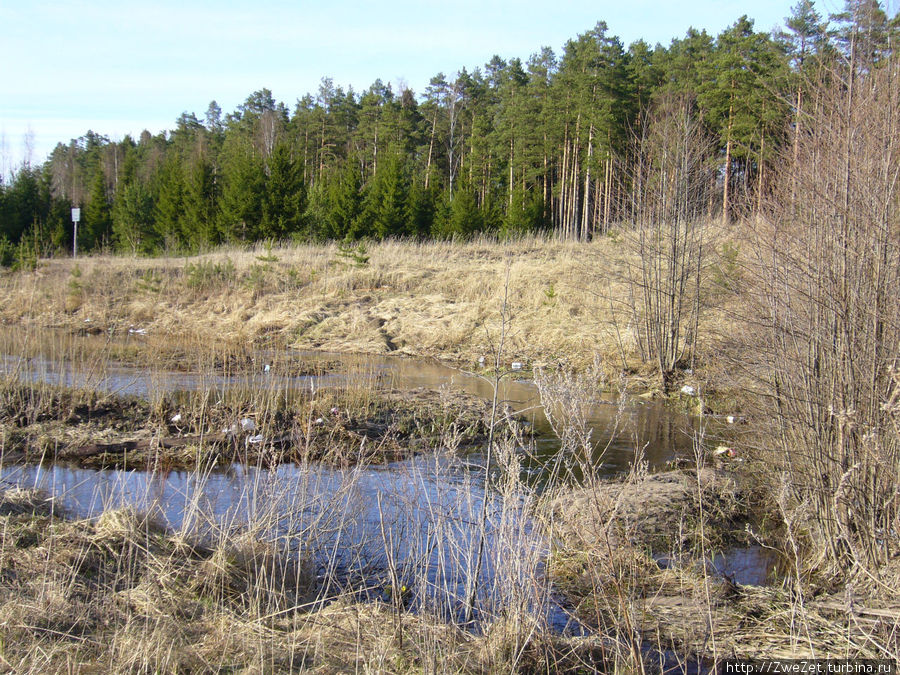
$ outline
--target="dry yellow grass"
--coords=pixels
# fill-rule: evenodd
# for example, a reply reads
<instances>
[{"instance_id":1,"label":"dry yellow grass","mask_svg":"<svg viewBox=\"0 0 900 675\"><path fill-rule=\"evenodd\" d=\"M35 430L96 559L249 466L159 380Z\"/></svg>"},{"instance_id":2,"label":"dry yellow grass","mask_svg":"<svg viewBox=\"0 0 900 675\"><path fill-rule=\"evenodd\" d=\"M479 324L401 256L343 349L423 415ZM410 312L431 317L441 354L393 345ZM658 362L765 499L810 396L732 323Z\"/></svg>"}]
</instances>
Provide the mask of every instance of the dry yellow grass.
<instances>
[{"instance_id":1,"label":"dry yellow grass","mask_svg":"<svg viewBox=\"0 0 900 675\"><path fill-rule=\"evenodd\" d=\"M539 619L522 614L485 624L478 636L427 612L405 612L382 600L362 599L353 593L317 598L323 586L299 558L249 532L202 537L167 531L129 508L107 511L96 520L69 520L56 511L44 495L36 491L0 490L0 559L3 563L0 590L0 671L22 673L94 673L175 672L450 673L571 672L578 667L590 669L600 638L569 639L547 635Z\"/></svg>"},{"instance_id":2,"label":"dry yellow grass","mask_svg":"<svg viewBox=\"0 0 900 675\"><path fill-rule=\"evenodd\" d=\"M343 257L335 245L295 245L278 248L224 249L191 258L150 259L112 256L43 260L35 272L0 276L0 319L5 322L97 330L139 328L147 331L148 341L188 337L203 343L223 339L246 344L268 342L323 350L424 356L468 364L489 352L498 339L500 308L504 299L506 273L509 268L508 298L513 317L506 358L536 365L561 363L581 368L599 358L611 374L626 367L633 372L647 372L639 358L632 318L621 303L629 294L620 271L633 256L619 238L609 237L586 244L531 238L506 243L486 240L465 243L392 241L368 244L369 263L360 267ZM723 318L714 309L705 316L702 348L711 355Z\"/></svg>"},{"instance_id":3,"label":"dry yellow grass","mask_svg":"<svg viewBox=\"0 0 900 675\"><path fill-rule=\"evenodd\" d=\"M726 658L895 658L898 647L898 606L885 569L885 581L877 589L848 586L838 592L795 586L789 578L770 586L738 585L713 571L708 562L717 551L729 548L746 535L734 523L749 519L746 500L734 475L705 468L698 473L667 472L624 482L600 482L580 490L566 490L547 502L546 524L554 530L556 547L549 566L551 577L577 606L580 617L608 633L638 631L644 643L712 662ZM659 565L653 553L667 560Z\"/></svg>"}]
</instances>

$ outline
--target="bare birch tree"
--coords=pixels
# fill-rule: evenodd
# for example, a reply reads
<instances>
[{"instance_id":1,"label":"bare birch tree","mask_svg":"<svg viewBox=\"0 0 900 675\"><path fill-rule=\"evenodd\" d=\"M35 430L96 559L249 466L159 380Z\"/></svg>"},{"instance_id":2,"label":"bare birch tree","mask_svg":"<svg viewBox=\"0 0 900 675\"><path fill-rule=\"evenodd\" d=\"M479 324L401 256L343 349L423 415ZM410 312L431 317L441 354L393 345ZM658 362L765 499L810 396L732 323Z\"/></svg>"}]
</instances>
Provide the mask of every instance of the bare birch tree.
<instances>
[{"instance_id":1,"label":"bare birch tree","mask_svg":"<svg viewBox=\"0 0 900 675\"><path fill-rule=\"evenodd\" d=\"M713 146L695 114L690 97L664 97L645 118L641 133L635 140L635 157L633 161L633 229L626 234L631 251L637 258L627 269L631 288L631 308L642 357L657 364L664 390L669 391L673 385L678 365L693 346L700 304L699 296L704 259L705 218L709 191L713 184Z\"/></svg>"}]
</instances>

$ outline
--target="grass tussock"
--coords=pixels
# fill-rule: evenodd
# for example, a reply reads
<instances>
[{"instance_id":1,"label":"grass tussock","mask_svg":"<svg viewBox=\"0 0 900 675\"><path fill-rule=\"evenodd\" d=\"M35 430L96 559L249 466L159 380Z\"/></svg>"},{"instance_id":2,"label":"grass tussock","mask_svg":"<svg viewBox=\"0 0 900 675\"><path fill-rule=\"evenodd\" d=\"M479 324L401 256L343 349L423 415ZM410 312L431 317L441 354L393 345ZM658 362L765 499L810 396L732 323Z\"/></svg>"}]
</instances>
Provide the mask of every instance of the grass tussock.
<instances>
[{"instance_id":1,"label":"grass tussock","mask_svg":"<svg viewBox=\"0 0 900 675\"><path fill-rule=\"evenodd\" d=\"M789 570L802 559L793 558L776 506L757 503L745 490L754 483L743 471L736 476L718 469L705 468L699 471L675 471L621 481L599 481L577 491L564 491L546 502L545 521L557 537L549 573L564 594L576 605L578 617L604 634L618 636L619 654L634 665L640 662L628 657L636 644L676 654L682 659L713 664L724 658L787 658L791 657L894 658L900 648L899 607L884 583L829 589L806 580L798 584ZM720 569L723 554L750 546L760 546L772 553L768 587L739 583Z\"/></svg>"},{"instance_id":2,"label":"grass tussock","mask_svg":"<svg viewBox=\"0 0 900 675\"><path fill-rule=\"evenodd\" d=\"M17 672L62 672L76 665L82 672L182 671L187 670L211 671L232 666L251 667L267 654L270 662L280 663L294 658L292 649L285 649L286 656L272 657L272 648L290 643L272 623L260 618L277 610L300 605L315 588L315 577L301 559L286 556L265 542L241 540L213 542L171 534L131 509L109 510L95 520L68 520L39 508L27 513L20 493L5 491L1 497L3 582L0 592L0 620L4 635L0 656L5 667ZM27 500L40 504L44 497L31 493Z\"/></svg>"}]
</instances>

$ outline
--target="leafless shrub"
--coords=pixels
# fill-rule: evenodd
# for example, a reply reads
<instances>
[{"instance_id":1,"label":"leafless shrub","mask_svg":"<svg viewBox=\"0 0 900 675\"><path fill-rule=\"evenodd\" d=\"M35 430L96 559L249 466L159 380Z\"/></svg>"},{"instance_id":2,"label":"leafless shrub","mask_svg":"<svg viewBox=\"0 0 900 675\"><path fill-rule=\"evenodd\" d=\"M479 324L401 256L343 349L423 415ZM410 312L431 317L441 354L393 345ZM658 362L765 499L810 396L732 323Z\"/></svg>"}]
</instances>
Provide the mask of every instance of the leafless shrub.
<instances>
[{"instance_id":1,"label":"leafless shrub","mask_svg":"<svg viewBox=\"0 0 900 675\"><path fill-rule=\"evenodd\" d=\"M672 388L677 365L694 346L700 307L701 275L705 261L703 221L708 211L709 196L715 185L715 168L711 161L712 145L702 126L690 98L666 97L647 114L635 143L632 208L634 227L626 233L627 242L638 258L627 270L630 292L629 300L642 359L656 363L665 391Z\"/></svg>"},{"instance_id":2,"label":"leafless shrub","mask_svg":"<svg viewBox=\"0 0 900 675\"><path fill-rule=\"evenodd\" d=\"M770 395L767 404L774 420L769 440L784 471L795 503L811 505L812 542L821 543L832 571L841 575L871 577L900 549L900 442L896 413L897 381L895 375L900 351L900 139L900 69L896 58L873 69L846 68L829 72L814 88L814 102L790 155L784 156L780 195L758 227L756 313L762 322L753 342L754 361Z\"/></svg>"}]
</instances>

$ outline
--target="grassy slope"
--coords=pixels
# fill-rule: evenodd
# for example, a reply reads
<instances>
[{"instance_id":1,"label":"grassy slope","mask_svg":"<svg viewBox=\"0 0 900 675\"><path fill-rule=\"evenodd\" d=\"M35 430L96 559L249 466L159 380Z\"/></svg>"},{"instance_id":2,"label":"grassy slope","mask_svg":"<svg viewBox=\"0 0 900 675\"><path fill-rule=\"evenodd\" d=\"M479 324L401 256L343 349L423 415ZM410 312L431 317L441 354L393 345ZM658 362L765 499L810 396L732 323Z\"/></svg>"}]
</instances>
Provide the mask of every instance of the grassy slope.
<instances>
[{"instance_id":1,"label":"grassy slope","mask_svg":"<svg viewBox=\"0 0 900 675\"><path fill-rule=\"evenodd\" d=\"M389 242L368 245L369 263L359 268L342 256L336 246L301 245L267 250L222 249L200 257L149 259L111 256L41 261L36 272L0 276L0 319L6 322L100 329L138 327L146 329L150 339L169 340L176 335L254 343L270 341L304 348L373 353L391 352L468 363L489 352L497 340L507 267L509 271L509 304L514 317L505 360L523 360L535 365L560 363L581 368L599 357L610 375L626 367L632 372L650 372L639 360L631 318L622 302L629 294L620 272L629 259L625 245L609 237L586 245L536 239L513 242L429 243ZM706 341L700 351L712 355L724 319L714 308L705 315L700 330Z\"/></svg>"}]
</instances>

